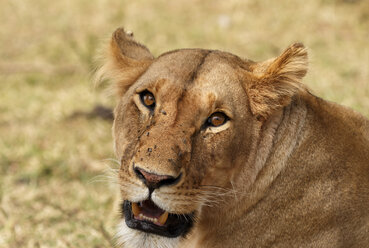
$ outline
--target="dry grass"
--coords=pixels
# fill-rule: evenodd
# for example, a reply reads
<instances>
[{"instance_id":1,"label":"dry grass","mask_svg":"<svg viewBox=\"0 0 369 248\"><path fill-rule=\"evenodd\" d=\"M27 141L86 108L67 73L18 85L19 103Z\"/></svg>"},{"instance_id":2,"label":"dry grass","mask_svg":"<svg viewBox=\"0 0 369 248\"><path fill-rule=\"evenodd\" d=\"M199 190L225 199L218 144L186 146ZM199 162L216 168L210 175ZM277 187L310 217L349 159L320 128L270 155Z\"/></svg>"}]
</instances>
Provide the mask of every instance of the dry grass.
<instances>
[{"instance_id":1,"label":"dry grass","mask_svg":"<svg viewBox=\"0 0 369 248\"><path fill-rule=\"evenodd\" d=\"M96 176L103 174L105 169L117 165L104 159L113 157L110 121L73 114L77 111L90 111L97 103L113 107L114 99L107 98L101 89L93 89L90 83L90 73L93 67L93 58L100 43L117 27L122 25L134 31L137 38L148 46L156 55L171 49L183 47L200 47L225 50L256 60L261 60L274 56L285 47L296 41L301 41L310 48L311 61L310 70L305 82L318 95L351 107L369 117L369 1L320 0L302 1L231 0L227 1L213 0L159 1L97 0L29 1L15 0L9 1L1 0L0 6L0 247L111 247L116 215L115 184Z\"/></svg>"}]
</instances>

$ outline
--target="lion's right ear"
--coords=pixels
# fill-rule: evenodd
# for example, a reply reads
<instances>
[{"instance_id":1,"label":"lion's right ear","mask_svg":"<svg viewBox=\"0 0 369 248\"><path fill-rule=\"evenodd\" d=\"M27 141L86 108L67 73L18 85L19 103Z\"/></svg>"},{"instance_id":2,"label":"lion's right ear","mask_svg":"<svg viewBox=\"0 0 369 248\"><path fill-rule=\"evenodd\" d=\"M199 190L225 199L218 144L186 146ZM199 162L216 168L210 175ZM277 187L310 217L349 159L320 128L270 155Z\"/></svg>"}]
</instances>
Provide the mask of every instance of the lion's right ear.
<instances>
[{"instance_id":1,"label":"lion's right ear","mask_svg":"<svg viewBox=\"0 0 369 248\"><path fill-rule=\"evenodd\" d=\"M152 62L154 57L146 47L134 40L132 33L125 32L123 28L118 28L113 34L109 46L102 56L103 62L101 66L97 70L95 76L95 82L100 82L107 79L113 82L119 96L123 96L128 89L147 69Z\"/></svg>"}]
</instances>

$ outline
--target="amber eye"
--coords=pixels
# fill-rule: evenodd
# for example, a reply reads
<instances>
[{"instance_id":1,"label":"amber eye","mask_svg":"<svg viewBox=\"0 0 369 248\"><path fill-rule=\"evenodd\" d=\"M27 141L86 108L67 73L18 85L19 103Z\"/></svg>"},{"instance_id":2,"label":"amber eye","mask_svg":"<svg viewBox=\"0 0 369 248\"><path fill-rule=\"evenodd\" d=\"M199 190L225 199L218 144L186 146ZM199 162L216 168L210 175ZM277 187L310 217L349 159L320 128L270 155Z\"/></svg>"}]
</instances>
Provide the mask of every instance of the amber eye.
<instances>
[{"instance_id":1,"label":"amber eye","mask_svg":"<svg viewBox=\"0 0 369 248\"><path fill-rule=\"evenodd\" d=\"M226 123L228 120L229 119L228 116L221 112L215 112L209 117L207 121L207 125L210 126L217 127L222 125Z\"/></svg>"},{"instance_id":2,"label":"amber eye","mask_svg":"<svg viewBox=\"0 0 369 248\"><path fill-rule=\"evenodd\" d=\"M142 92L141 91L140 96L141 102L148 108L151 110L153 110L155 107L155 99L152 93L146 90Z\"/></svg>"}]
</instances>

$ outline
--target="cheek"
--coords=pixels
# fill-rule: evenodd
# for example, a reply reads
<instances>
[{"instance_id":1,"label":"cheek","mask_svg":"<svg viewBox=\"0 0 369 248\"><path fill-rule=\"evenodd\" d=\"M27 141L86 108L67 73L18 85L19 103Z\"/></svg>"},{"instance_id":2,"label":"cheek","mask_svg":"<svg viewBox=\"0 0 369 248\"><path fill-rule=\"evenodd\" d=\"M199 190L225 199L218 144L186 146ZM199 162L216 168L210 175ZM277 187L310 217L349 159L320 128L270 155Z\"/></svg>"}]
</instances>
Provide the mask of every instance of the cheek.
<instances>
[{"instance_id":1,"label":"cheek","mask_svg":"<svg viewBox=\"0 0 369 248\"><path fill-rule=\"evenodd\" d=\"M194 140L193 155L193 162L191 163L195 171L201 176L200 180L202 185L211 185L224 186L228 185L234 172L247 161L249 150L249 145L251 144L252 136L252 131L251 122L245 122L250 123L250 127L245 127L244 122L239 126L235 125L231 128L215 134L205 135L200 135Z\"/></svg>"},{"instance_id":2,"label":"cheek","mask_svg":"<svg viewBox=\"0 0 369 248\"><path fill-rule=\"evenodd\" d=\"M116 154L118 158L121 158L123 154L126 147L131 143L136 142L137 144L138 138L140 133L142 128L141 129L142 124L139 117L140 113L135 104L129 104L129 106L125 106L119 103L115 110L115 118L113 128L114 139L115 145Z\"/></svg>"},{"instance_id":3,"label":"cheek","mask_svg":"<svg viewBox=\"0 0 369 248\"><path fill-rule=\"evenodd\" d=\"M234 150L233 144L235 140L234 134L231 129L228 129L221 132L209 135L204 138L203 141L205 145L208 154L211 158L214 163L210 166L216 167L220 167L229 166L227 162L231 160L231 155L233 148Z\"/></svg>"},{"instance_id":4,"label":"cheek","mask_svg":"<svg viewBox=\"0 0 369 248\"><path fill-rule=\"evenodd\" d=\"M194 174L200 175L202 177L198 179L203 182L208 178L212 178L214 174L228 170L232 165L232 155L235 148L232 144L234 138L232 132L225 130L225 131L218 133L205 136L200 136L196 139L194 141L192 160L190 163L191 168L193 168Z\"/></svg>"}]
</instances>

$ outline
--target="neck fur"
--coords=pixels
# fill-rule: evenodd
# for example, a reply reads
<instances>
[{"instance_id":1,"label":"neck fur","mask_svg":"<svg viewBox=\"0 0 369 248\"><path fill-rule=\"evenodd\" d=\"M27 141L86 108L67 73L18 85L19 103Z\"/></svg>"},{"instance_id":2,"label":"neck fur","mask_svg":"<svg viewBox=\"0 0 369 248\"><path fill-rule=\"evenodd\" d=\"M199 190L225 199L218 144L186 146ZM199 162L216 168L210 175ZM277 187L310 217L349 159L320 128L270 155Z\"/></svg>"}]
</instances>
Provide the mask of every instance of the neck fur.
<instances>
[{"instance_id":1,"label":"neck fur","mask_svg":"<svg viewBox=\"0 0 369 248\"><path fill-rule=\"evenodd\" d=\"M258 202L265 194L272 183L285 167L288 160L294 149L298 146L302 136L307 112L306 106L301 100L295 100L280 113L272 117L264 126L260 128L260 133L259 138L253 146L254 150L249 154L253 154L249 158L246 165L237 181L237 188L243 188L244 192L242 202L248 202L243 204L244 210L246 210ZM245 185L245 181L248 182L246 187L241 185Z\"/></svg>"}]
</instances>

